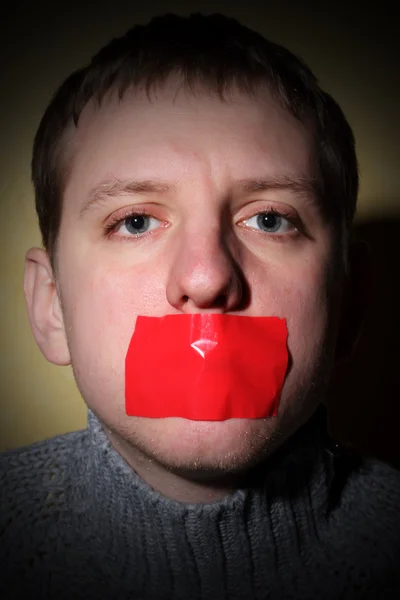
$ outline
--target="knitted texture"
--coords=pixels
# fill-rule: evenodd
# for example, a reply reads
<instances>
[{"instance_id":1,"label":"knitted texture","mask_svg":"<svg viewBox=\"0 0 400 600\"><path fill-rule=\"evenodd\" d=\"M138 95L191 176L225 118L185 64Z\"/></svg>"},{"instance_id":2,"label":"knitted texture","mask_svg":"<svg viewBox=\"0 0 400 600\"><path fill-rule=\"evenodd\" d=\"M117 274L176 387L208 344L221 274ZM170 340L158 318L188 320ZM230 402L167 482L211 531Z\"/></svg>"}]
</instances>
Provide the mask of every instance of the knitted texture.
<instances>
[{"instance_id":1,"label":"knitted texture","mask_svg":"<svg viewBox=\"0 0 400 600\"><path fill-rule=\"evenodd\" d=\"M88 428L3 454L0 461L1 516L0 521L0 598L10 600L17 598L90 600L94 599L205 600L266 599L400 599L400 474L389 466L374 460L335 456L319 419L313 418L268 460L251 474L245 486L217 503L192 505L173 501L152 490L127 464L110 443L102 425L93 413L89 411Z\"/></svg>"}]
</instances>

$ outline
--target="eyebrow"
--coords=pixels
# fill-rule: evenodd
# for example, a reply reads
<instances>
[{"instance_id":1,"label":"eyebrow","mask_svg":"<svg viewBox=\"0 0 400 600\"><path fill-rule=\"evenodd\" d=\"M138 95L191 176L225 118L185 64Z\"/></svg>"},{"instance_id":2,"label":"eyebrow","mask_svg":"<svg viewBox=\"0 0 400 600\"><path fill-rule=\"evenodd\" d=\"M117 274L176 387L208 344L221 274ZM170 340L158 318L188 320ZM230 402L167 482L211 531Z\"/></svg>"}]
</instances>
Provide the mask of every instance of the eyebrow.
<instances>
[{"instance_id":1,"label":"eyebrow","mask_svg":"<svg viewBox=\"0 0 400 600\"><path fill-rule=\"evenodd\" d=\"M242 192L252 193L261 191L278 190L289 191L294 193L299 196L310 198L315 197L315 201L319 195L319 188L317 179L299 175L294 176L288 175L282 175L275 177L255 179L253 178L239 180L236 184Z\"/></svg>"},{"instance_id":2,"label":"eyebrow","mask_svg":"<svg viewBox=\"0 0 400 600\"><path fill-rule=\"evenodd\" d=\"M94 206L104 204L113 198L128 195L163 195L176 190L176 186L172 184L160 181L147 179L145 180L120 180L116 178L103 181L93 187L89 193L85 202L80 212L80 218ZM258 178L247 178L236 181L233 187L244 193L254 193L273 190L277 191L282 190L291 192L310 201L320 207L319 196L319 188L317 179L299 175L294 176L290 175L281 175L276 177Z\"/></svg>"},{"instance_id":3,"label":"eyebrow","mask_svg":"<svg viewBox=\"0 0 400 600\"><path fill-rule=\"evenodd\" d=\"M133 195L164 194L176 188L172 185L154 180L120 180L116 179L102 181L91 189L83 206L80 212L80 218L89 210L95 206L100 204L104 204L110 199L117 197L128 195Z\"/></svg>"}]
</instances>

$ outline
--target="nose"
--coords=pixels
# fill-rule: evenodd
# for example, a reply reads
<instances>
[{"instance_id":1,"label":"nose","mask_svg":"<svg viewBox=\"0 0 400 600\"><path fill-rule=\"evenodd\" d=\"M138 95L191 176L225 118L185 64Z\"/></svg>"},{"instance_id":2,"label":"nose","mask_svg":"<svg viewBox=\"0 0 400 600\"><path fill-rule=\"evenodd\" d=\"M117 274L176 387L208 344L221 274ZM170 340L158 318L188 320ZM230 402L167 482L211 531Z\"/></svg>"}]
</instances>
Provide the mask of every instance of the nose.
<instances>
[{"instance_id":1,"label":"nose","mask_svg":"<svg viewBox=\"0 0 400 600\"><path fill-rule=\"evenodd\" d=\"M238 264L219 230L215 228L214 230L197 234L193 233L185 235L178 246L175 257L169 275L166 292L168 302L179 311L186 313L198 312L203 309L212 312L226 312L238 310L243 301L245 286L244 279Z\"/></svg>"}]
</instances>

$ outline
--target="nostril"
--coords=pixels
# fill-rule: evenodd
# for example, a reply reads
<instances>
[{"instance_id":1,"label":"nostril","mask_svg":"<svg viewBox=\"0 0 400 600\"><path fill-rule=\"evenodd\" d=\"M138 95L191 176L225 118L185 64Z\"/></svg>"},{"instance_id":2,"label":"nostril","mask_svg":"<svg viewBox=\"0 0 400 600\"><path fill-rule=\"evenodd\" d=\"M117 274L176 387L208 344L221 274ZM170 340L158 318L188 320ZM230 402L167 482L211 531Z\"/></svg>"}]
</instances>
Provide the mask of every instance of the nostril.
<instances>
[{"instance_id":1,"label":"nostril","mask_svg":"<svg viewBox=\"0 0 400 600\"><path fill-rule=\"evenodd\" d=\"M226 305L226 301L227 299L225 294L220 294L213 302L209 303L207 301L207 305L211 308L220 308L225 306ZM183 295L182 297L182 301L185 305L189 300L189 296L187 295ZM202 307L206 307L205 303Z\"/></svg>"},{"instance_id":2,"label":"nostril","mask_svg":"<svg viewBox=\"0 0 400 600\"><path fill-rule=\"evenodd\" d=\"M221 307L225 306L226 302L226 296L223 294L222 294L216 298L215 303L214 302L215 307Z\"/></svg>"}]
</instances>

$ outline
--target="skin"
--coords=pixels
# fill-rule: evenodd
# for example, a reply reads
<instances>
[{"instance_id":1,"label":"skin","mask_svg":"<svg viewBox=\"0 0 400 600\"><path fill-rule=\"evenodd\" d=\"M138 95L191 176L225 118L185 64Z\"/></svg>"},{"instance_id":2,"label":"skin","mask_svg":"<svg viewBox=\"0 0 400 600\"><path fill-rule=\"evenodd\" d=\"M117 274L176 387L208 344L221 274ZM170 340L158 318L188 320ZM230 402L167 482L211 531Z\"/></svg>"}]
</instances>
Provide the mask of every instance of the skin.
<instances>
[{"instance_id":1,"label":"skin","mask_svg":"<svg viewBox=\"0 0 400 600\"><path fill-rule=\"evenodd\" d=\"M266 90L260 90L255 99L233 89L226 103L207 93L192 94L170 82L150 101L142 92L127 93L121 102L110 95L100 107L88 103L70 139L71 166L65 193L59 238L56 275L45 251L34 247L26 255L25 291L32 330L42 352L49 361L61 365L72 364L77 384L85 401L104 423L111 443L148 484L166 496L182 502L201 503L217 500L242 484L246 473L283 443L312 414L324 394L334 360L342 285L341 275L335 278L335 294L331 287L335 244L333 228L327 223L313 195L283 189L248 193L239 191L236 182L244 178L301 177L311 180L317 176L312 127L306 127L278 104ZM254 316L277 316L287 318L290 367L282 393L278 417L257 420L233 419L221 422L199 422L178 418L150 419L125 416L124 399L124 359L138 315L156 315L209 312ZM173 191L143 195L122 193L82 210L92 189L104 180L119 181L129 179L158 179L176 186ZM135 237L123 222L107 235L103 228L114 216L123 219L130 208L150 213L152 231ZM262 232L254 216L272 209L289 213L293 224L284 218L279 232Z\"/></svg>"}]
</instances>

